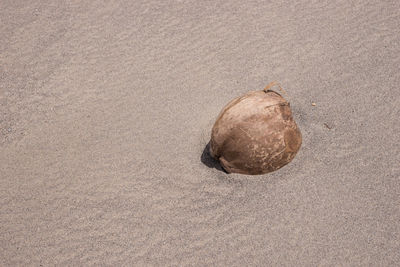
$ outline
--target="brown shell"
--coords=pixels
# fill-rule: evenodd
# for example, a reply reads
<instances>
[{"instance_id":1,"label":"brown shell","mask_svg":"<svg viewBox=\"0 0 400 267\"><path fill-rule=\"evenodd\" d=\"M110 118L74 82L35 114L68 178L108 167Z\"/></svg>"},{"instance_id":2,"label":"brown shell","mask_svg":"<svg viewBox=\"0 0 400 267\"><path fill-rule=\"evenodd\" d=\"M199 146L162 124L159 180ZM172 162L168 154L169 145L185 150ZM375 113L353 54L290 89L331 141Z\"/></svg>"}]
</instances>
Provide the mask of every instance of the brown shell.
<instances>
[{"instance_id":1,"label":"brown shell","mask_svg":"<svg viewBox=\"0 0 400 267\"><path fill-rule=\"evenodd\" d=\"M223 168L229 173L237 173L254 175L267 173L278 169L289 163L295 156L301 146L302 140L300 131L293 118L289 103L279 94L271 90L253 91L235 99L226 105L219 115L213 127L211 136L210 147L210 153L215 159L219 160Z\"/></svg>"}]
</instances>

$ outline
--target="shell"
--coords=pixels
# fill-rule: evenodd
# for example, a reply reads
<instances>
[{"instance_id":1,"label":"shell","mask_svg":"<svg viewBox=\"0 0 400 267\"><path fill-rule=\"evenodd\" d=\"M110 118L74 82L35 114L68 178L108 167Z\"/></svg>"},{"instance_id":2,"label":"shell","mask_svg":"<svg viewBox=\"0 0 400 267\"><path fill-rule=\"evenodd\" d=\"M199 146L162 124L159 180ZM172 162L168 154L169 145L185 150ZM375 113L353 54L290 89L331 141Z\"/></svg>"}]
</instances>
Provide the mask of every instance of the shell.
<instances>
[{"instance_id":1,"label":"shell","mask_svg":"<svg viewBox=\"0 0 400 267\"><path fill-rule=\"evenodd\" d=\"M284 99L280 94L274 91L265 89L261 91L253 91L246 94L233 100L225 106L219 115L212 129L210 145L210 153L222 166L228 173L237 173L254 175L263 174L277 170L287 164L293 159L300 148L302 141L301 133L292 116L289 102Z\"/></svg>"}]
</instances>

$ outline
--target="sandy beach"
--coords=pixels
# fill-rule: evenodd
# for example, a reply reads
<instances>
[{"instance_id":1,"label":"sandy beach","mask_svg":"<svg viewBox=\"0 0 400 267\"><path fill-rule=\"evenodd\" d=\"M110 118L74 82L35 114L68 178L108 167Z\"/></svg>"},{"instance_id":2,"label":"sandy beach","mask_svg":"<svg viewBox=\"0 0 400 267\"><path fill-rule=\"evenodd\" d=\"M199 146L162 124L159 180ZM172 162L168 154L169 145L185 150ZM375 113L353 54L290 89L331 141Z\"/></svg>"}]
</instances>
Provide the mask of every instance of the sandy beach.
<instances>
[{"instance_id":1,"label":"sandy beach","mask_svg":"<svg viewBox=\"0 0 400 267\"><path fill-rule=\"evenodd\" d=\"M150 0L120 1L4 1L0 6L0 266L9 266L362 266L399 266L400 260L400 1L283 1L162 1ZM232 99L252 90L261 90L271 81L279 81L289 97L294 117L303 134L303 144L295 159L285 167L273 173L257 176L227 174L210 158L205 147L209 141L211 128L222 107Z\"/></svg>"}]
</instances>

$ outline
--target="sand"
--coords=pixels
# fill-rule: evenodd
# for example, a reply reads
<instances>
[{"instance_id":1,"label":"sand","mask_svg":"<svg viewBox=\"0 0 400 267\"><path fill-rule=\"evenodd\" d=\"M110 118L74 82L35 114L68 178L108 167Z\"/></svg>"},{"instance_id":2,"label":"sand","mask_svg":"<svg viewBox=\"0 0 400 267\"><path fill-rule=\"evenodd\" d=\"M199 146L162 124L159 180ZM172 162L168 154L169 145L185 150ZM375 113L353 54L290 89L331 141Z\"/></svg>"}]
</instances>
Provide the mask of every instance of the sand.
<instances>
[{"instance_id":1,"label":"sand","mask_svg":"<svg viewBox=\"0 0 400 267\"><path fill-rule=\"evenodd\" d=\"M400 71L400 1L395 1L237 1L4 1L0 5L0 266L44 265L180 266L351 265L392 266L400 264ZM221 109L228 101L251 90L260 90L271 81L279 81L289 95L295 118L303 134L303 146L293 162L276 172L260 176L228 175L204 152L213 122Z\"/></svg>"}]
</instances>

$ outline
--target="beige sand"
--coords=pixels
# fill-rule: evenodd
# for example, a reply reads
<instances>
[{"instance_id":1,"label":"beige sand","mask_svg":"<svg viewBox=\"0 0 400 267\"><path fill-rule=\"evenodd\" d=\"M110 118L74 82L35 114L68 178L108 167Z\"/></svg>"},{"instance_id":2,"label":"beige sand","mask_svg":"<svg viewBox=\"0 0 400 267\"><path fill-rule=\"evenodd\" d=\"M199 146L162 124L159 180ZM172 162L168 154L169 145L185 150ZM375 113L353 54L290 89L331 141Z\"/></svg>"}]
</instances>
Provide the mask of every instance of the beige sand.
<instances>
[{"instance_id":1,"label":"beige sand","mask_svg":"<svg viewBox=\"0 0 400 267\"><path fill-rule=\"evenodd\" d=\"M149 1L3 1L0 6L0 266L37 265L207 265L229 266L264 265L354 265L391 266L400 264L400 88L400 1L279 1ZM260 90L272 80L278 80L289 94L295 117L303 133L303 146L294 161L279 171L258 177L225 174L202 152L208 141L211 126L219 111L229 100L250 90Z\"/></svg>"}]
</instances>

